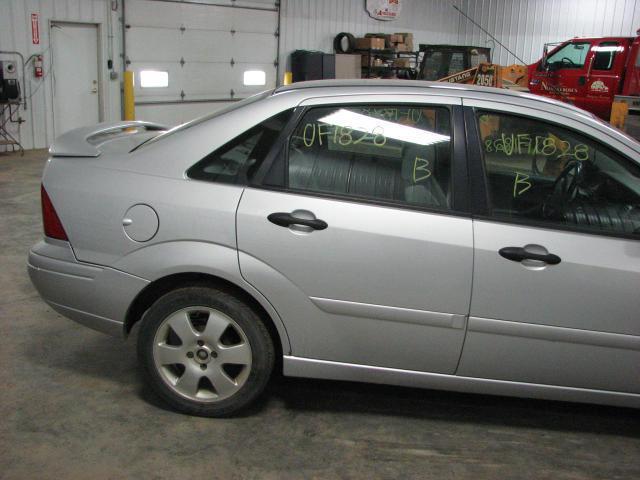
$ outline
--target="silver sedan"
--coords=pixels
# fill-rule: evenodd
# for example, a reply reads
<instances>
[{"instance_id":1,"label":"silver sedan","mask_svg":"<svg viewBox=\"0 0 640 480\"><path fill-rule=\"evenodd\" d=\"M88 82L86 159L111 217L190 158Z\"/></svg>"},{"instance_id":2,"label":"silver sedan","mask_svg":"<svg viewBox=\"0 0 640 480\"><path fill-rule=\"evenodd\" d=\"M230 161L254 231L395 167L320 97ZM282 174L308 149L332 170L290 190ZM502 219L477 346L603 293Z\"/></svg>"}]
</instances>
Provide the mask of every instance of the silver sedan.
<instances>
[{"instance_id":1,"label":"silver sedan","mask_svg":"<svg viewBox=\"0 0 640 480\"><path fill-rule=\"evenodd\" d=\"M60 313L88 327L122 338L139 326L138 355L149 386L173 408L196 415L229 416L251 403L263 390L276 366L287 375L640 407L640 144L581 110L540 97L501 90L407 81L325 81L296 84L259 94L216 113L172 129L146 122L125 122L78 129L61 136L51 148L42 183L44 239L32 248L27 265L32 281L45 301Z\"/></svg>"}]
</instances>

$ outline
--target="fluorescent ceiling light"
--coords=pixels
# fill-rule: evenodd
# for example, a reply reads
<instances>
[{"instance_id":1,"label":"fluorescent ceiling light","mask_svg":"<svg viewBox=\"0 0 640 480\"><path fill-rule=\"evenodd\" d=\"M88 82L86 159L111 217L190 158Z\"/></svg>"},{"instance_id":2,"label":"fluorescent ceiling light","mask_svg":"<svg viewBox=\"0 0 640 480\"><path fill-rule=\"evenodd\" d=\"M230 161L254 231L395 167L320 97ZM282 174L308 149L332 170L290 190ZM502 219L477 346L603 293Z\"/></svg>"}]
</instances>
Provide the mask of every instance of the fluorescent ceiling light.
<instances>
[{"instance_id":1,"label":"fluorescent ceiling light","mask_svg":"<svg viewBox=\"0 0 640 480\"><path fill-rule=\"evenodd\" d=\"M449 136L436 133L405 125L367 116L344 109L341 109L318 120L331 125L343 127L347 127L357 131L372 134L379 134L392 139L424 146L450 141Z\"/></svg>"},{"instance_id":2,"label":"fluorescent ceiling light","mask_svg":"<svg viewBox=\"0 0 640 480\"><path fill-rule=\"evenodd\" d=\"M139 72L140 78L140 84L142 88L159 88L168 87L168 72L166 71L143 70Z\"/></svg>"},{"instance_id":3,"label":"fluorescent ceiling light","mask_svg":"<svg viewBox=\"0 0 640 480\"><path fill-rule=\"evenodd\" d=\"M266 85L266 75L264 71L256 70L250 70L244 72L244 76L243 81L244 85Z\"/></svg>"}]
</instances>

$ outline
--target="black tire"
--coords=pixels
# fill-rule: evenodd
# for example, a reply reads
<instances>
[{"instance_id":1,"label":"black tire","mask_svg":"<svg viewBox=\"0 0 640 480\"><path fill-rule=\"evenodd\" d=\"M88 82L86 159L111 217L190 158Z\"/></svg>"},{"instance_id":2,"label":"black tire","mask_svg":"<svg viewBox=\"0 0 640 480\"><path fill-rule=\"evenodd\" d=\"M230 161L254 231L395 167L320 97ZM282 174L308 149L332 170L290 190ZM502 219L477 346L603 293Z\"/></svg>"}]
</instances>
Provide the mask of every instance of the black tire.
<instances>
[{"instance_id":1,"label":"black tire","mask_svg":"<svg viewBox=\"0 0 640 480\"><path fill-rule=\"evenodd\" d=\"M142 367L142 373L146 382L159 397L175 410L192 415L211 417L222 417L232 415L249 406L263 391L269 380L274 366L275 354L274 346L267 328L255 311L239 299L227 292L207 286L188 286L171 291L159 298L151 307L144 317L140 328L137 345L138 357ZM193 400L182 396L166 383L154 360L154 339L163 322L176 312L194 306L207 307L221 312L233 320L242 330L248 341L251 351L251 364L248 376L240 389L227 398L214 401Z\"/></svg>"},{"instance_id":2,"label":"black tire","mask_svg":"<svg viewBox=\"0 0 640 480\"><path fill-rule=\"evenodd\" d=\"M351 34L347 32L342 32L334 37L333 45L335 53L343 54L347 54L351 53L355 50L356 44L355 37ZM347 48L343 48L343 38L347 38Z\"/></svg>"}]
</instances>

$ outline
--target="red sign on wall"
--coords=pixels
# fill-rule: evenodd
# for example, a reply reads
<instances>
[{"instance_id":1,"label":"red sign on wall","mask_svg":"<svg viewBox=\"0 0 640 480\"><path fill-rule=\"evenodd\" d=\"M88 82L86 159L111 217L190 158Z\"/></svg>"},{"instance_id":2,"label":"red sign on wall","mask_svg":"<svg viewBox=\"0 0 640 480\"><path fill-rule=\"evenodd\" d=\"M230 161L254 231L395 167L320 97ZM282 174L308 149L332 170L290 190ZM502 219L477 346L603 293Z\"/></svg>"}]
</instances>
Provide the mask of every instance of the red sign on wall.
<instances>
[{"instance_id":1,"label":"red sign on wall","mask_svg":"<svg viewBox=\"0 0 640 480\"><path fill-rule=\"evenodd\" d=\"M36 13L32 13L31 16L32 41L32 42L35 46L36 45L40 44L39 29L39 14Z\"/></svg>"}]
</instances>

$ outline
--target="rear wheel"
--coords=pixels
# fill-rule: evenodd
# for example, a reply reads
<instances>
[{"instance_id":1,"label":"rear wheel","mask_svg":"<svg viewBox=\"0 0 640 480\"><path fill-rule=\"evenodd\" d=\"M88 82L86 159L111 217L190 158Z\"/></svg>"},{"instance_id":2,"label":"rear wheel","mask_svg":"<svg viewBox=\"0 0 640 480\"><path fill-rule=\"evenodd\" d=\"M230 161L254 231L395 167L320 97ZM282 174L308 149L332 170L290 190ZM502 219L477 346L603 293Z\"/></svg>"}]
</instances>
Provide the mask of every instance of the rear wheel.
<instances>
[{"instance_id":1,"label":"rear wheel","mask_svg":"<svg viewBox=\"0 0 640 480\"><path fill-rule=\"evenodd\" d=\"M155 392L176 410L196 415L217 417L231 415L247 406L258 397L268 382L274 363L274 347L267 329L259 317L251 308L229 293L209 287L194 286L177 289L163 296L154 303L143 319L138 340L138 354L146 379Z\"/></svg>"}]
</instances>

